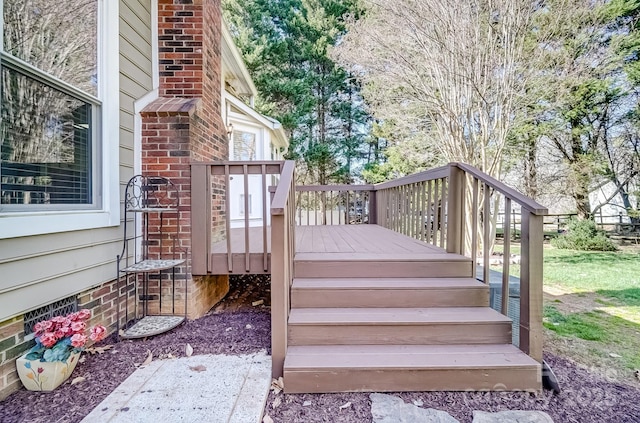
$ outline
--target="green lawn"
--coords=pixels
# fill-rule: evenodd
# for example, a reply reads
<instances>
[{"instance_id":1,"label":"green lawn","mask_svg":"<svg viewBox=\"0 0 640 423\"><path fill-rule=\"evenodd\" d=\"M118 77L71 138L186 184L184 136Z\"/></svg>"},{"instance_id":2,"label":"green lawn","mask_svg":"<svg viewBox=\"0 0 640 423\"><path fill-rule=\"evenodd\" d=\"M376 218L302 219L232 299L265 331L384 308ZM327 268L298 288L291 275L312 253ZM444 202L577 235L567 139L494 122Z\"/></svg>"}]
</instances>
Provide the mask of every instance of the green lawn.
<instances>
[{"instance_id":1,"label":"green lawn","mask_svg":"<svg viewBox=\"0 0 640 423\"><path fill-rule=\"evenodd\" d=\"M544 326L561 338L577 339L586 350L580 352L582 359L604 366L618 367L625 376L632 374L626 370L640 369L640 276L640 255L635 251L603 252L590 252L563 250L545 246L544 257L544 276L545 292L552 293L555 300L546 300L544 312Z\"/></svg>"},{"instance_id":2,"label":"green lawn","mask_svg":"<svg viewBox=\"0 0 640 423\"><path fill-rule=\"evenodd\" d=\"M640 306L640 254L633 252L587 252L568 250L560 250L550 247L544 250L544 282L546 286L557 286L574 293L587 292L594 292L609 298L614 298L620 301L621 305L632 306Z\"/></svg>"},{"instance_id":3,"label":"green lawn","mask_svg":"<svg viewBox=\"0 0 640 423\"><path fill-rule=\"evenodd\" d=\"M585 364L618 370L627 380L633 373L628 371L640 368L640 249L614 252L589 252L557 249L545 244L544 255L544 287L545 291L544 324L552 339L562 340L558 344L563 346L567 342L572 345L559 353L577 356L573 358ZM512 243L511 254L520 254L520 244ZM518 265L511 265L511 274L518 276L520 270ZM496 251L503 251L502 245L496 245Z\"/></svg>"}]
</instances>

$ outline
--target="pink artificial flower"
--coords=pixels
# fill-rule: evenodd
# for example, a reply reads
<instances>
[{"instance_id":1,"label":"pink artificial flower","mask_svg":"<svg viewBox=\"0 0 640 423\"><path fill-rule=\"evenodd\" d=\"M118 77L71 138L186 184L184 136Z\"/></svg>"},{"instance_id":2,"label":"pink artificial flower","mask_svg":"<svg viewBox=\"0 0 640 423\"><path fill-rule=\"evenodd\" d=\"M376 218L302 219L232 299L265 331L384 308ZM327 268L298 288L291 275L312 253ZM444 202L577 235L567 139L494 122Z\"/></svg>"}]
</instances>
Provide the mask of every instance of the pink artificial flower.
<instances>
[{"instance_id":1,"label":"pink artificial flower","mask_svg":"<svg viewBox=\"0 0 640 423\"><path fill-rule=\"evenodd\" d=\"M78 333L82 333L85 331L86 327L87 326L85 322L81 321L72 321L70 327L71 330L74 334Z\"/></svg>"},{"instance_id":2,"label":"pink artificial flower","mask_svg":"<svg viewBox=\"0 0 640 423\"><path fill-rule=\"evenodd\" d=\"M83 309L77 312L77 314L79 319L81 320L85 320L91 317L91 311L87 309Z\"/></svg>"},{"instance_id":3,"label":"pink artificial flower","mask_svg":"<svg viewBox=\"0 0 640 423\"><path fill-rule=\"evenodd\" d=\"M62 329L58 329L52 334L55 336L56 340L58 340L66 337L67 335L66 331Z\"/></svg>"},{"instance_id":4,"label":"pink artificial flower","mask_svg":"<svg viewBox=\"0 0 640 423\"><path fill-rule=\"evenodd\" d=\"M46 320L36 323L34 326L34 331L36 335L37 336L41 335L45 332L52 331L54 325L53 324L50 320Z\"/></svg>"},{"instance_id":5,"label":"pink artificial flower","mask_svg":"<svg viewBox=\"0 0 640 423\"><path fill-rule=\"evenodd\" d=\"M87 340L87 336L86 336L82 334L74 334L71 338L71 345L76 348L80 348L83 347Z\"/></svg>"},{"instance_id":6,"label":"pink artificial flower","mask_svg":"<svg viewBox=\"0 0 640 423\"><path fill-rule=\"evenodd\" d=\"M97 342L105 338L106 336L106 328L101 325L97 325L91 329L90 339Z\"/></svg>"},{"instance_id":7,"label":"pink artificial flower","mask_svg":"<svg viewBox=\"0 0 640 423\"><path fill-rule=\"evenodd\" d=\"M53 347L55 345L59 338L56 337L54 333L50 332L45 332L40 338L40 342L47 348Z\"/></svg>"},{"instance_id":8,"label":"pink artificial flower","mask_svg":"<svg viewBox=\"0 0 640 423\"><path fill-rule=\"evenodd\" d=\"M67 319L66 317L62 316L56 316L52 318L51 321L56 324L63 324Z\"/></svg>"},{"instance_id":9,"label":"pink artificial flower","mask_svg":"<svg viewBox=\"0 0 640 423\"><path fill-rule=\"evenodd\" d=\"M35 324L33 329L36 335L36 336L40 335L46 331L45 322L39 322Z\"/></svg>"},{"instance_id":10,"label":"pink artificial flower","mask_svg":"<svg viewBox=\"0 0 640 423\"><path fill-rule=\"evenodd\" d=\"M78 311L74 313L72 313L66 317L69 319L73 322L80 320Z\"/></svg>"}]
</instances>

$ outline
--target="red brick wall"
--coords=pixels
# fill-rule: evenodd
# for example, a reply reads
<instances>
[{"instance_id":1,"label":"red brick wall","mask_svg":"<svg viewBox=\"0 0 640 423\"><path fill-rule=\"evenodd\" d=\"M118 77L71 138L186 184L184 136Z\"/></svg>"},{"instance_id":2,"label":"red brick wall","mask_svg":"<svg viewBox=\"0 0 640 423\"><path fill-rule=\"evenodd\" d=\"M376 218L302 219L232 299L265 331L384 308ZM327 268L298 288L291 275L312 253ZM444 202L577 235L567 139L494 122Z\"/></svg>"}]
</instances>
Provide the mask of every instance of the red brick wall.
<instances>
[{"instance_id":1,"label":"red brick wall","mask_svg":"<svg viewBox=\"0 0 640 423\"><path fill-rule=\"evenodd\" d=\"M20 356L36 343L30 335L25 341L24 322L24 316L21 315L0 323L0 401L13 392L19 389L22 385L17 374L15 363L15 359ZM116 330L117 310L117 302L118 296L116 282L112 281L81 293L77 296L78 302L78 309L88 309L92 311L92 316L89 322L90 327L100 323L108 328L109 334ZM129 310L133 310L134 300L133 284L131 283L129 292L126 297L129 302ZM124 281L121 286L123 296L121 298L121 309L124 313L125 298L124 294L125 286ZM122 313L121 318L125 318Z\"/></svg>"}]
</instances>

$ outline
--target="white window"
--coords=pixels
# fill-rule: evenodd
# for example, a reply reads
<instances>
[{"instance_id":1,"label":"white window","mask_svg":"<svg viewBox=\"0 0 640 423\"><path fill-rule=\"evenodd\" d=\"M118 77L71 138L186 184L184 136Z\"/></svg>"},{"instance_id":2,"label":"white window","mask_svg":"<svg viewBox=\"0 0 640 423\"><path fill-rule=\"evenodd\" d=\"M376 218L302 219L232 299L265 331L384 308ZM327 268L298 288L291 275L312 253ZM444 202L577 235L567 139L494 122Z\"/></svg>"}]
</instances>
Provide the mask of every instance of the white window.
<instances>
[{"instance_id":1,"label":"white window","mask_svg":"<svg viewBox=\"0 0 640 423\"><path fill-rule=\"evenodd\" d=\"M0 229L0 236L5 237L105 226L119 223L118 186L118 56L117 3L106 0L75 0L60 2L45 0L0 0L2 10L0 56L0 215L0 222L6 223L13 218L19 219L20 227L12 226L8 232ZM70 216L74 211L83 216ZM48 224L40 219L44 214Z\"/></svg>"},{"instance_id":2,"label":"white window","mask_svg":"<svg viewBox=\"0 0 640 423\"><path fill-rule=\"evenodd\" d=\"M256 160L256 133L238 130L233 132L233 142L234 160L243 161Z\"/></svg>"}]
</instances>

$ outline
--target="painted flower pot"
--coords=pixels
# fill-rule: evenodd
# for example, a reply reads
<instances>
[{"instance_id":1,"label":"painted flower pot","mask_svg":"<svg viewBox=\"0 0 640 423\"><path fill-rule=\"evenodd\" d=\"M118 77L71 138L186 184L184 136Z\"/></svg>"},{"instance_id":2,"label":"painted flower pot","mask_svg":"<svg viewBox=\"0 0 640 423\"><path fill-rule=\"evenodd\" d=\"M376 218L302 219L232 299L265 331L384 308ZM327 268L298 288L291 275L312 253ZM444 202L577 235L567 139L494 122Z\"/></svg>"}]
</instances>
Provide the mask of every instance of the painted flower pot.
<instances>
[{"instance_id":1,"label":"painted flower pot","mask_svg":"<svg viewBox=\"0 0 640 423\"><path fill-rule=\"evenodd\" d=\"M16 365L19 376L25 388L32 391L43 391L48 392L52 391L68 379L75 368L80 357L80 352L76 353L72 352L66 361L61 361L45 362L38 360L29 360L22 356L16 360Z\"/></svg>"}]
</instances>

